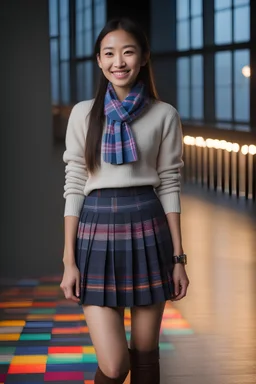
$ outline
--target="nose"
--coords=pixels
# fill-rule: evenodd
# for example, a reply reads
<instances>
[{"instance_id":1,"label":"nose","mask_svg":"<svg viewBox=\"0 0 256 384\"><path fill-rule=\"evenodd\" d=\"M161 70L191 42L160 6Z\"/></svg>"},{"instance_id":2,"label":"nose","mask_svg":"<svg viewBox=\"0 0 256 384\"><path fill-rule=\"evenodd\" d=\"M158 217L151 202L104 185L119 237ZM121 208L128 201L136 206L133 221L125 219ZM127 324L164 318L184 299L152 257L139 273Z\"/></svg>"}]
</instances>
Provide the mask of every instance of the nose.
<instances>
[{"instance_id":1,"label":"nose","mask_svg":"<svg viewBox=\"0 0 256 384\"><path fill-rule=\"evenodd\" d=\"M122 56L123 55L116 55L114 65L117 68L122 68L126 66L124 65L126 65L124 60Z\"/></svg>"}]
</instances>

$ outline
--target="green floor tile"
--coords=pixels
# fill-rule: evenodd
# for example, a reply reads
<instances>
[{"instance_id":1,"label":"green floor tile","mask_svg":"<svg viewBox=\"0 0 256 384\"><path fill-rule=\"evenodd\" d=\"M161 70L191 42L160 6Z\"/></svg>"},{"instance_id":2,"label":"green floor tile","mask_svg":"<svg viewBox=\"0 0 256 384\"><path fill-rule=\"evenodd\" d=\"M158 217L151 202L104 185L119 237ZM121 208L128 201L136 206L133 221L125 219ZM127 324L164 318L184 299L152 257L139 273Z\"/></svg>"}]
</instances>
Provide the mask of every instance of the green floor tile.
<instances>
[{"instance_id":1,"label":"green floor tile","mask_svg":"<svg viewBox=\"0 0 256 384\"><path fill-rule=\"evenodd\" d=\"M92 363L97 362L97 359L95 354L85 354L81 356L76 357L72 357L72 354L69 355L71 356L65 357L59 357L49 356L47 360L47 364L63 364L82 363Z\"/></svg>"},{"instance_id":2,"label":"green floor tile","mask_svg":"<svg viewBox=\"0 0 256 384\"><path fill-rule=\"evenodd\" d=\"M14 354L16 347L9 347L5 346L7 347L0 347L0 355L10 355Z\"/></svg>"},{"instance_id":3,"label":"green floor tile","mask_svg":"<svg viewBox=\"0 0 256 384\"><path fill-rule=\"evenodd\" d=\"M51 338L51 334L23 334L20 336L20 340L50 340Z\"/></svg>"},{"instance_id":4,"label":"green floor tile","mask_svg":"<svg viewBox=\"0 0 256 384\"><path fill-rule=\"evenodd\" d=\"M160 350L173 350L175 349L173 344L172 344L168 342L166 343L160 342L159 344Z\"/></svg>"},{"instance_id":5,"label":"green floor tile","mask_svg":"<svg viewBox=\"0 0 256 384\"><path fill-rule=\"evenodd\" d=\"M194 333L192 329L163 329L163 334L166 335L185 335L192 334Z\"/></svg>"},{"instance_id":6,"label":"green floor tile","mask_svg":"<svg viewBox=\"0 0 256 384\"><path fill-rule=\"evenodd\" d=\"M131 334L131 332L126 332L126 337L129 341Z\"/></svg>"},{"instance_id":7,"label":"green floor tile","mask_svg":"<svg viewBox=\"0 0 256 384\"><path fill-rule=\"evenodd\" d=\"M28 312L31 314L54 314L56 313L56 309L48 308L50 309L40 308L38 309L32 309Z\"/></svg>"}]
</instances>

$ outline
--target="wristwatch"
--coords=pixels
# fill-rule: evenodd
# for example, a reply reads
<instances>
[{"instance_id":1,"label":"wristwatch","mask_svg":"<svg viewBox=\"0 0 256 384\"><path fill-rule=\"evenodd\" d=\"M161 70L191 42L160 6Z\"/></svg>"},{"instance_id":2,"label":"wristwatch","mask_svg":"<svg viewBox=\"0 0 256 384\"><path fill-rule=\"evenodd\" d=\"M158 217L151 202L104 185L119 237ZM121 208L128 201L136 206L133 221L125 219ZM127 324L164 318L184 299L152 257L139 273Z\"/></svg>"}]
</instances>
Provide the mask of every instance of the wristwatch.
<instances>
[{"instance_id":1,"label":"wristwatch","mask_svg":"<svg viewBox=\"0 0 256 384\"><path fill-rule=\"evenodd\" d=\"M180 255L176 255L172 256L173 263L175 264L179 263L185 265L187 264L187 256L186 254L182 254Z\"/></svg>"}]
</instances>

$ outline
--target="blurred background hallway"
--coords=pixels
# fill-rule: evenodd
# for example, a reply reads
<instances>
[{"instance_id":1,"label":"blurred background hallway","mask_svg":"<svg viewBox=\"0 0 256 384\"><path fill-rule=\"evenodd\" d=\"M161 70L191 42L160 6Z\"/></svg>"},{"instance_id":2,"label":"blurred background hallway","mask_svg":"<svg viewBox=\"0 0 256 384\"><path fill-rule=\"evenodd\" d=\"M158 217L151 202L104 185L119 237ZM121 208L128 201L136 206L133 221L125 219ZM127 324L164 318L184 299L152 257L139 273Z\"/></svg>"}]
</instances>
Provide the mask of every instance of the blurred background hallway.
<instances>
[{"instance_id":1,"label":"blurred background hallway","mask_svg":"<svg viewBox=\"0 0 256 384\"><path fill-rule=\"evenodd\" d=\"M1 65L0 73L2 89L0 124L1 182L0 281L0 383L39 384L44 383L76 383L91 384L96 366L95 355L81 309L64 299L59 287L62 272L64 164L62 158L66 125L70 110L76 102L93 97L98 71L93 61L92 46L98 33L108 18L120 15L132 16L141 22L148 34L152 50L152 58L160 97L178 108L183 123L185 164L182 186L182 223L184 246L189 256L188 273L191 281L187 297L178 303L168 303L163 321L160 340L162 384L239 384L256 383L256 302L255 298L256 222L255 194L256 178L256 121L255 106L256 48L254 20L256 15L256 2L247 0L184 0L140 1L118 2L111 0L55 0L25 1L2 0L0 13ZM130 327L128 310L125 321L128 340Z\"/></svg>"}]
</instances>

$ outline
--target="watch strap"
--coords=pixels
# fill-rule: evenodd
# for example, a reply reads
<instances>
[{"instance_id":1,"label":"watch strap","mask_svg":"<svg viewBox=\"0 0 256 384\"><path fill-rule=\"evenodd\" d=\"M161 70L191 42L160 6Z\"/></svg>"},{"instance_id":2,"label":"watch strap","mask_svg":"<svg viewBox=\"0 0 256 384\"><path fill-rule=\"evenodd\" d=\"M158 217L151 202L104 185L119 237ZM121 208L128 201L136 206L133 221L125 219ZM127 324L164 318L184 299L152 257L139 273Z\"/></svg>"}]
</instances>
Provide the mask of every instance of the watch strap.
<instances>
[{"instance_id":1,"label":"watch strap","mask_svg":"<svg viewBox=\"0 0 256 384\"><path fill-rule=\"evenodd\" d=\"M180 255L176 255L172 256L173 262L175 264L179 263L182 264L186 265L187 263L187 256L186 254L182 254Z\"/></svg>"}]
</instances>

